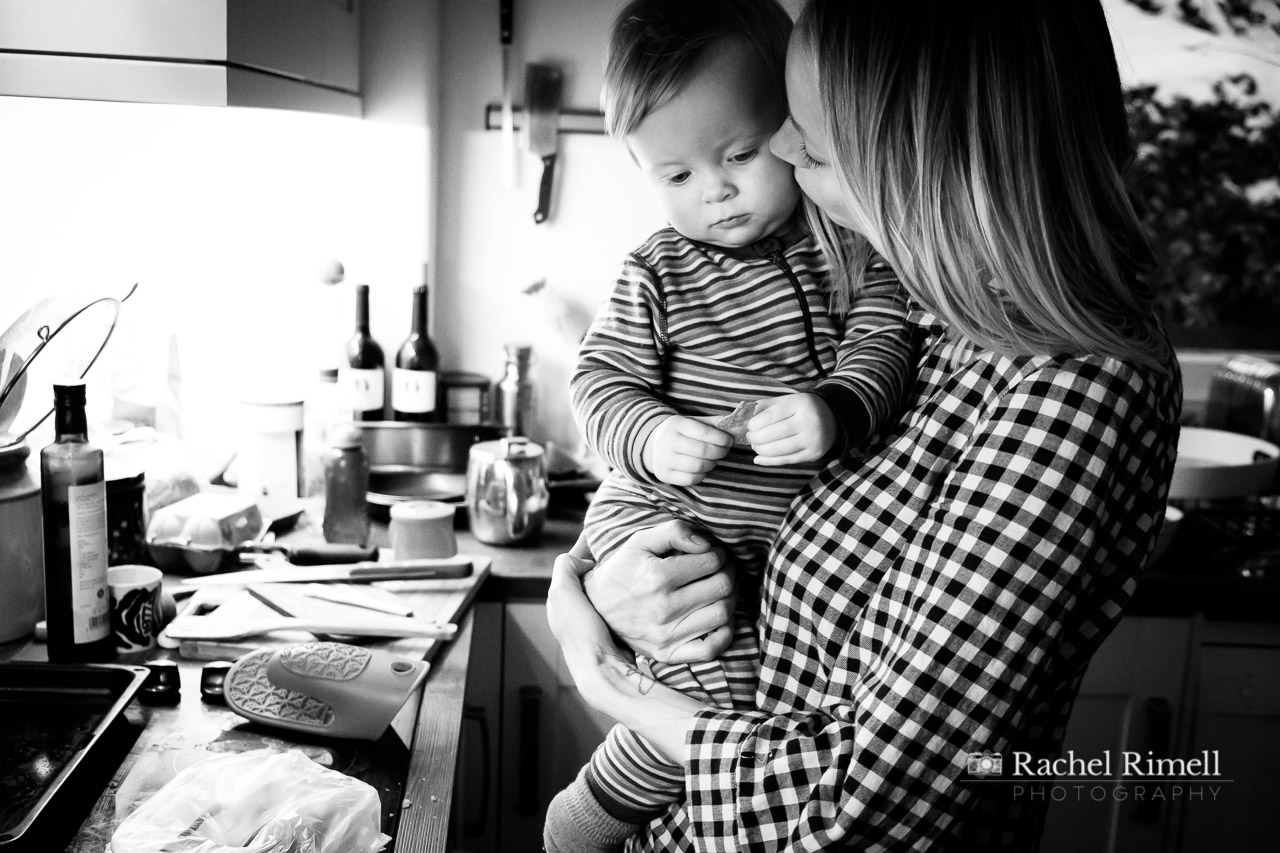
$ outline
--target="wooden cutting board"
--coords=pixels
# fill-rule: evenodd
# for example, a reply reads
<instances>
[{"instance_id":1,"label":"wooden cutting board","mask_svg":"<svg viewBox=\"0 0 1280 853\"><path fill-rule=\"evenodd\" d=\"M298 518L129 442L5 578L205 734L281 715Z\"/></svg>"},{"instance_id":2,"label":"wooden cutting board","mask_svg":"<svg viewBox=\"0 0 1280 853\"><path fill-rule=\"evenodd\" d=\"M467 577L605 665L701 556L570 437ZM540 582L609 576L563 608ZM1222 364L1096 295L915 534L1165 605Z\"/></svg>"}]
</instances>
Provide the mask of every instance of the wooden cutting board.
<instances>
[{"instance_id":1,"label":"wooden cutting board","mask_svg":"<svg viewBox=\"0 0 1280 853\"><path fill-rule=\"evenodd\" d=\"M491 559L476 555L472 558L475 569L468 577L454 579L389 581L359 585L362 591L404 603L413 608L413 618L430 622L448 623L457 621L474 599L480 587L490 572ZM316 636L303 631L270 631L236 640L183 640L176 645L182 659L199 661L230 660L257 649L281 647L295 643L315 641ZM249 624L279 615L244 589L202 588L195 593L184 612L198 613L205 612L220 619ZM361 641L360 645L415 659L431 660L442 641L428 638L383 638Z\"/></svg>"}]
</instances>

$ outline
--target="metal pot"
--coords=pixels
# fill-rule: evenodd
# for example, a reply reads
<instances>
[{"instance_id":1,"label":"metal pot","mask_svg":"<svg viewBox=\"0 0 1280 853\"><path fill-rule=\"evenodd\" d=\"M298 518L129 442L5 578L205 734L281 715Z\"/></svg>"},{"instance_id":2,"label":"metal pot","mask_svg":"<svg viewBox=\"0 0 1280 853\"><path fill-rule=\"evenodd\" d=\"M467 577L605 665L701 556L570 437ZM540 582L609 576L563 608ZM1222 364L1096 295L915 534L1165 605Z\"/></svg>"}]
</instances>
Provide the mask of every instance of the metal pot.
<instances>
[{"instance_id":1,"label":"metal pot","mask_svg":"<svg viewBox=\"0 0 1280 853\"><path fill-rule=\"evenodd\" d=\"M544 526L549 495L543 448L522 436L474 444L470 450L467 471L467 505L471 530L479 541L492 545L517 545L536 538Z\"/></svg>"},{"instance_id":2,"label":"metal pot","mask_svg":"<svg viewBox=\"0 0 1280 853\"><path fill-rule=\"evenodd\" d=\"M446 424L388 421L355 422L361 430L372 473L400 473L411 472L464 473L467 469L469 448L475 443L502 438L510 434L509 428L499 424Z\"/></svg>"}]
</instances>

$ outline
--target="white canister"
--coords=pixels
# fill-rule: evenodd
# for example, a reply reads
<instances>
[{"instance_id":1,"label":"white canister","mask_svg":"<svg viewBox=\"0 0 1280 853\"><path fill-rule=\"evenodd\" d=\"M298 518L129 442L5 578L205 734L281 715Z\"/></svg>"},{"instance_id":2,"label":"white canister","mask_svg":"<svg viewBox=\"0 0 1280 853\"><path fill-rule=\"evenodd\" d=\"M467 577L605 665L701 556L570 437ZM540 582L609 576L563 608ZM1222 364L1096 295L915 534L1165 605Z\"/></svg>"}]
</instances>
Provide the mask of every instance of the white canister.
<instances>
[{"instance_id":1,"label":"white canister","mask_svg":"<svg viewBox=\"0 0 1280 853\"><path fill-rule=\"evenodd\" d=\"M434 501L409 501L391 506L389 530L395 560L453 557L457 552L457 544L454 529L455 505Z\"/></svg>"},{"instance_id":2,"label":"white canister","mask_svg":"<svg viewBox=\"0 0 1280 853\"><path fill-rule=\"evenodd\" d=\"M0 591L0 642L6 642L32 633L38 621L44 618L43 534L40 487L27 468L29 449L24 442L4 445L9 437L0 435L0 487Z\"/></svg>"},{"instance_id":3,"label":"white canister","mask_svg":"<svg viewBox=\"0 0 1280 853\"><path fill-rule=\"evenodd\" d=\"M242 402L242 432L237 459L238 485L240 491L252 495L299 497L305 492L303 454L304 403L299 399L281 400L247 400Z\"/></svg>"}]
</instances>

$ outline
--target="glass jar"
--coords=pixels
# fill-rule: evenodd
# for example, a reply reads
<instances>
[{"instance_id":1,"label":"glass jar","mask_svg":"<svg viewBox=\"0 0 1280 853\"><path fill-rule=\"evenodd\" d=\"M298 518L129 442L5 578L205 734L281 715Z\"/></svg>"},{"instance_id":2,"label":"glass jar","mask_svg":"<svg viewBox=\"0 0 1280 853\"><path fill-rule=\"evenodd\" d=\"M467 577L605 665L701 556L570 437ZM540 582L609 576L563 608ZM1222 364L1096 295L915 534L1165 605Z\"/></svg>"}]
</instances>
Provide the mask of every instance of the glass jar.
<instances>
[{"instance_id":1,"label":"glass jar","mask_svg":"<svg viewBox=\"0 0 1280 853\"><path fill-rule=\"evenodd\" d=\"M365 546L369 540L370 524L367 512L367 495L369 488L370 463L364 449L361 430L353 425L345 424L334 428L330 450L325 460L325 508L322 525L325 542Z\"/></svg>"}]
</instances>

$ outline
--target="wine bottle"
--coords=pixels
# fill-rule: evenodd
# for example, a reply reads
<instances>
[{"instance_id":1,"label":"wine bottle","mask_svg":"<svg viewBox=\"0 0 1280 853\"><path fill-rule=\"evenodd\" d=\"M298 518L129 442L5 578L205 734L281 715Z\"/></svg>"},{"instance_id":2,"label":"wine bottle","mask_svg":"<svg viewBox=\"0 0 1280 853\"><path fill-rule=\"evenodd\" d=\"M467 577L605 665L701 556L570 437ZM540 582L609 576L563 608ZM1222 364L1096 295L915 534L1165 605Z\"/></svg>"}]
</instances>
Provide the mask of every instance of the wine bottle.
<instances>
[{"instance_id":1,"label":"wine bottle","mask_svg":"<svg viewBox=\"0 0 1280 853\"><path fill-rule=\"evenodd\" d=\"M354 420L376 421L384 419L384 357L382 347L371 337L369 321L369 285L361 284L356 287L356 330L346 345L347 367L339 369L338 383L341 395Z\"/></svg>"},{"instance_id":2,"label":"wine bottle","mask_svg":"<svg viewBox=\"0 0 1280 853\"><path fill-rule=\"evenodd\" d=\"M107 573L109 555L103 451L88 443L84 383L77 381L54 385L54 442L42 449L40 458L44 543L45 591L48 660L55 662L97 662L114 660L116 652L110 624L110 606Z\"/></svg>"},{"instance_id":3,"label":"wine bottle","mask_svg":"<svg viewBox=\"0 0 1280 853\"><path fill-rule=\"evenodd\" d=\"M392 382L392 406L394 419L400 421L437 422L437 388L438 354L429 334L427 319L427 305L428 289L426 285L420 285L413 292L413 310L410 333L397 352Z\"/></svg>"}]
</instances>

